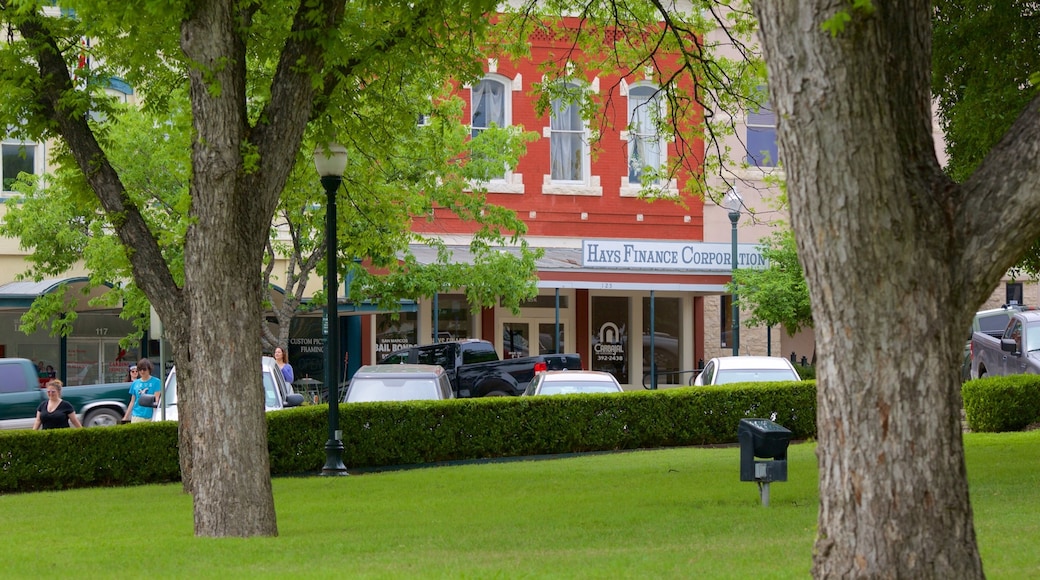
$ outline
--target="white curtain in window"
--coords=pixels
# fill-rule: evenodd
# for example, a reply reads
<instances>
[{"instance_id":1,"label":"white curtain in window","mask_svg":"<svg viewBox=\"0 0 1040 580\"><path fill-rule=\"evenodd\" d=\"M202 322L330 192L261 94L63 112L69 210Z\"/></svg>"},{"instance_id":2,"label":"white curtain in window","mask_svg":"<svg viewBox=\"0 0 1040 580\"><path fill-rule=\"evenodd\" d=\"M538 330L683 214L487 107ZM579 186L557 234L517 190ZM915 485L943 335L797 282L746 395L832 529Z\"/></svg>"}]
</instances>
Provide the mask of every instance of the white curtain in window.
<instances>
[{"instance_id":1,"label":"white curtain in window","mask_svg":"<svg viewBox=\"0 0 1040 580\"><path fill-rule=\"evenodd\" d=\"M474 137L482 130L487 128L494 124L499 127L505 127L505 87L503 83L489 79L483 79L472 90L472 120L471 125Z\"/></svg>"},{"instance_id":2,"label":"white curtain in window","mask_svg":"<svg viewBox=\"0 0 1040 580\"><path fill-rule=\"evenodd\" d=\"M662 164L661 140L655 122L660 113L660 104L655 95L655 89L651 87L640 86L632 89L629 94L630 131L629 136L629 182L634 183L639 183L644 172L647 167L658 169Z\"/></svg>"},{"instance_id":3,"label":"white curtain in window","mask_svg":"<svg viewBox=\"0 0 1040 580\"><path fill-rule=\"evenodd\" d=\"M550 139L551 179L565 181L582 181L584 177L583 166L583 134L584 126L578 105L562 99L557 99L552 102L550 123L551 135Z\"/></svg>"}]
</instances>

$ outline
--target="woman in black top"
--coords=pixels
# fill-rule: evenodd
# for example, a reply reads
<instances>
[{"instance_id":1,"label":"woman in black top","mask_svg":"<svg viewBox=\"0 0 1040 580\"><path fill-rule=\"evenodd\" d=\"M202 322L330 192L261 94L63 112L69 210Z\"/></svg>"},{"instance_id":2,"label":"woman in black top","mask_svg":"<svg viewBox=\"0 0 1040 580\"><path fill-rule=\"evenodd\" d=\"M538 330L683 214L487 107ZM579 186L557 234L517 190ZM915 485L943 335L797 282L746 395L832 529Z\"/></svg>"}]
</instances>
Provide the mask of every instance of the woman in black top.
<instances>
[{"instance_id":1,"label":"woman in black top","mask_svg":"<svg viewBox=\"0 0 1040 580\"><path fill-rule=\"evenodd\" d=\"M38 407L33 430L67 428L71 425L79 428L83 426L78 418L72 405L60 397L63 385L59 379L52 379L46 383L47 401L42 402Z\"/></svg>"}]
</instances>

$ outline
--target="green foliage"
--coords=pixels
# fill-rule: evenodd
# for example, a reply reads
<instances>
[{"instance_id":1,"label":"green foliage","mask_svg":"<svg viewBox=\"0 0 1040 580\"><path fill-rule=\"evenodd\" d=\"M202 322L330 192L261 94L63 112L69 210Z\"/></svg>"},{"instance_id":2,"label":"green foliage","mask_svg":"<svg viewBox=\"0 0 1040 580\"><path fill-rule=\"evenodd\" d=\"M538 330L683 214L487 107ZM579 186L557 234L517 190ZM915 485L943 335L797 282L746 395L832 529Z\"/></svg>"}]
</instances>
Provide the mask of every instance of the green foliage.
<instances>
[{"instance_id":1,"label":"green foliage","mask_svg":"<svg viewBox=\"0 0 1040 580\"><path fill-rule=\"evenodd\" d=\"M1040 375L1010 375L1004 376L986 377L965 382L962 389L965 413L969 428L973 431L990 432L1017 431L1035 423L1040 423Z\"/></svg>"},{"instance_id":2,"label":"green foliage","mask_svg":"<svg viewBox=\"0 0 1040 580\"><path fill-rule=\"evenodd\" d=\"M770 418L791 430L796 440L815 437L816 395L814 381L794 383L763 383L629 392L613 395L585 395L542 397L506 397L394 403L340 404L340 426L344 434L344 460L350 468L377 467L475 459L674 446L734 443L740 418ZM177 477L177 423L170 422L74 430L0 432L0 462L7 466L0 473L0 492L171 481ZM325 460L324 444L327 438L327 405L312 405L267 414L272 475L319 471ZM90 451L84 456L82 449L88 442Z\"/></svg>"},{"instance_id":3,"label":"green foliage","mask_svg":"<svg viewBox=\"0 0 1040 580\"><path fill-rule=\"evenodd\" d=\"M361 276L352 291L357 300L375 300L392 309L400 298L426 297L440 290L465 288L477 307L503 300L515 305L535 293L533 260L539 255L521 240L525 226L514 212L487 203L480 177L514 166L533 135L514 128L491 128L472 140L462 120L462 100L450 98L449 79L465 83L480 76L485 23L467 20L466 13L494 8L492 2L461 1L422 4L388 2L375 6L349 8L340 29L328 32L325 69L312 71L314 84L337 86L323 94L285 186L272 225L266 263L273 264L273 255L291 258L291 270L284 275L267 270L267 282L279 284L290 294L306 284L311 271L324 274L324 196L313 168L313 144L339 140L350 150L350 162L338 202L338 234L341 276L359 256L380 269L380 276ZM62 5L74 9L77 18L43 18L67 51L64 59L73 69L81 52L89 55L92 66L76 70L84 84L69 90L69 98L85 111L93 111L93 130L126 191L124 202L142 210L177 285L183 284L183 246L189 222L193 119L187 91L188 70L196 67L212 80L214 70L188 61L179 43L181 8L163 5L111 5L91 0L76 0ZM0 233L20 239L23 248L31 251L25 278L57 277L80 263L90 272L91 284L115 283L107 301L125 304L123 316L145 326L148 305L133 279L128 255L112 234L126 217L118 213L105 214L68 149L59 141L51 161L57 170L46 182L21 184L23 196L8 214ZM279 55L289 37L295 4L267 2L255 4L242 24L247 37L248 100L243 104L258 129L265 127ZM11 63L0 74L7 98L0 105L0 117L18 130L10 135L34 140L54 136L54 129L32 104L40 82L23 42L0 45L0 61ZM418 267L410 256L409 243L442 244L436 238L413 234L413 224L445 209L473 227L473 263L458 268L446 253L437 263ZM54 300L38 302L24 323L27 330L50 323L56 333L71 306ZM121 106L102 90L113 77L133 85L138 107ZM242 143L243 173L256 172L266 163L254 141ZM502 255L497 249L515 244L519 251ZM315 7L314 23L327 17ZM81 36L93 39L90 48L80 44ZM425 126L416 122L421 114L430 120ZM312 299L324 301L320 291Z\"/></svg>"},{"instance_id":4,"label":"green foliage","mask_svg":"<svg viewBox=\"0 0 1040 580\"><path fill-rule=\"evenodd\" d=\"M340 425L344 434L344 461L352 469L465 460L611 450L736 443L736 426L743 418L768 418L793 431L793 439L812 439L816 432L816 383L812 379L796 383L757 383L627 392L615 395L584 395L340 404ZM176 422L158 422L106 428L0 432L0 492L26 491L175 481L178 477ZM962 389L968 424L973 431L1017 431L1040 421L1040 377L1033 374L968 381ZM327 438L327 405L311 405L267 414L272 475L315 473L325 463L324 443Z\"/></svg>"},{"instance_id":5,"label":"green foliage","mask_svg":"<svg viewBox=\"0 0 1040 580\"><path fill-rule=\"evenodd\" d=\"M1036 42L1040 34L1040 19L1036 18L1036 4L1026 0L977 1L936 0L933 15L932 89L938 103L940 120L949 158L946 171L957 183L968 179L990 151L1006 133L1020 113L1040 89L1034 78L1040 68L1040 51ZM1031 277L1040 276L1040 241L1036 241L1015 267Z\"/></svg>"},{"instance_id":6,"label":"green foliage","mask_svg":"<svg viewBox=\"0 0 1040 580\"><path fill-rule=\"evenodd\" d=\"M179 476L177 425L171 422L163 423L142 423L106 428L64 429L41 431L0 431L0 490L6 491L34 491L177 481Z\"/></svg>"},{"instance_id":7,"label":"green foliage","mask_svg":"<svg viewBox=\"0 0 1040 580\"><path fill-rule=\"evenodd\" d=\"M875 10L872 0L846 0L852 7L848 9L841 9L837 11L830 17L824 20L820 27L825 31L829 33L832 37L836 37L845 31L846 27L856 16L863 17L868 16L873 14Z\"/></svg>"},{"instance_id":8,"label":"green foliage","mask_svg":"<svg viewBox=\"0 0 1040 580\"><path fill-rule=\"evenodd\" d=\"M793 233L790 229L784 228L761 241L760 250L768 262L768 267L763 269L742 268L735 271L732 283L727 285L728 292L737 292L742 310L751 313L743 322L749 327L764 325L768 326L781 325L788 334L794 334L803 328L812 327L812 314L807 285L797 254L797 249Z\"/></svg>"},{"instance_id":9,"label":"green foliage","mask_svg":"<svg viewBox=\"0 0 1040 580\"><path fill-rule=\"evenodd\" d=\"M20 195L7 204L7 211L0 226L0 234L19 239L21 248L33 251L26 257L27 269L19 278L40 280L64 275L77 264L82 264L89 273L88 289L114 283L110 291L93 300L92 305L122 306L121 317L134 322L139 330L124 340L138 340L148 324L148 303L133 279L127 251L112 231L119 214L106 215L68 151L59 141L54 146L52 161L54 171L46 180L23 181ZM146 111L130 107L113 108L108 115L103 141L109 160L121 175L129 203L137 206L160 244L169 268L179 283L183 283L183 249L189 201L187 186L189 171L187 155L190 120L186 112L186 102L183 107L158 118ZM44 296L36 300L23 318L22 331L31 332L50 323L53 334L65 334L75 316L73 300Z\"/></svg>"},{"instance_id":10,"label":"green foliage","mask_svg":"<svg viewBox=\"0 0 1040 580\"><path fill-rule=\"evenodd\" d=\"M803 380L816 380L816 365L808 365L804 366L800 364L795 364L794 366L799 376Z\"/></svg>"}]
</instances>

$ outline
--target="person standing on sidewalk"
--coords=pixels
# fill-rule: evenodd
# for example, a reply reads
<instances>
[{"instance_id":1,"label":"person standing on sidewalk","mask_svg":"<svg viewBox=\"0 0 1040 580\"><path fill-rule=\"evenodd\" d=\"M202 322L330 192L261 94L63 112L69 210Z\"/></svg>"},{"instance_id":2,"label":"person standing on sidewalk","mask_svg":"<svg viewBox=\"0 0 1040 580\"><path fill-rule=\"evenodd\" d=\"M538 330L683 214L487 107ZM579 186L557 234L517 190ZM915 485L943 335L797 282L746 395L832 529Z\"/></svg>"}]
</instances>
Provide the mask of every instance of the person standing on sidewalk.
<instances>
[{"instance_id":1,"label":"person standing on sidewalk","mask_svg":"<svg viewBox=\"0 0 1040 580\"><path fill-rule=\"evenodd\" d=\"M66 428L73 426L80 429L82 426L71 403L62 399L61 394L63 384L61 380L51 379L45 385L47 400L41 403L38 408L33 430Z\"/></svg>"},{"instance_id":2,"label":"person standing on sidewalk","mask_svg":"<svg viewBox=\"0 0 1040 580\"><path fill-rule=\"evenodd\" d=\"M123 419L132 423L151 421L154 411L154 407L147 407L140 404L141 396L147 394L155 396L155 405L158 406L161 394L162 383L158 378L151 375L152 367L151 361L143 357L137 364L138 377L132 384L129 390L131 399Z\"/></svg>"}]
</instances>

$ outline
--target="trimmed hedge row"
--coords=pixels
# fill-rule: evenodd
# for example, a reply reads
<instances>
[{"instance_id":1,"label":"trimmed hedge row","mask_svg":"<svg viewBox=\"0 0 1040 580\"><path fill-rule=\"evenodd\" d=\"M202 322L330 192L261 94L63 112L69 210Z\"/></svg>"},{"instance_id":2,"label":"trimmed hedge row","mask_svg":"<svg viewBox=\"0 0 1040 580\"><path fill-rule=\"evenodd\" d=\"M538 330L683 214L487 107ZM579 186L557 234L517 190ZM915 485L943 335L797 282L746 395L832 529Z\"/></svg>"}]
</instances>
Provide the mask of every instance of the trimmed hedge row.
<instances>
[{"instance_id":1,"label":"trimmed hedge row","mask_svg":"<svg viewBox=\"0 0 1040 580\"><path fill-rule=\"evenodd\" d=\"M815 381L792 383L767 383L628 392L615 395L543 397L514 397L340 405L340 425L343 435L345 465L352 469L476 459L660 447L735 443L737 426L741 418L771 418L793 432L794 439L814 438L816 409ZM176 422L162 422L104 428L0 432L0 493L81 487L168 482L179 480ZM324 465L328 433L326 404L290 409L268 414L268 439L272 475L315 473Z\"/></svg>"},{"instance_id":2,"label":"trimmed hedge row","mask_svg":"<svg viewBox=\"0 0 1040 580\"><path fill-rule=\"evenodd\" d=\"M1019 431L1032 424L1040 423L1040 375L1023 375L997 376L968 381L961 387L966 418L971 431L988 432Z\"/></svg>"},{"instance_id":3,"label":"trimmed hedge row","mask_svg":"<svg viewBox=\"0 0 1040 580\"><path fill-rule=\"evenodd\" d=\"M792 431L795 439L815 438L816 390L814 380L795 383L764 383L627 392L617 395L464 399L451 401L340 404L340 425L343 435L345 465L352 469L477 459L677 446L735 443L740 418L770 418ZM179 480L177 423L163 422L104 428L0 432L0 493L167 482ZM1019 375L967 381L962 389L967 423L972 431L1013 431L1040 422L1040 375ZM268 413L268 439L272 475L318 473L325 462L324 446L328 436L326 404Z\"/></svg>"}]
</instances>

